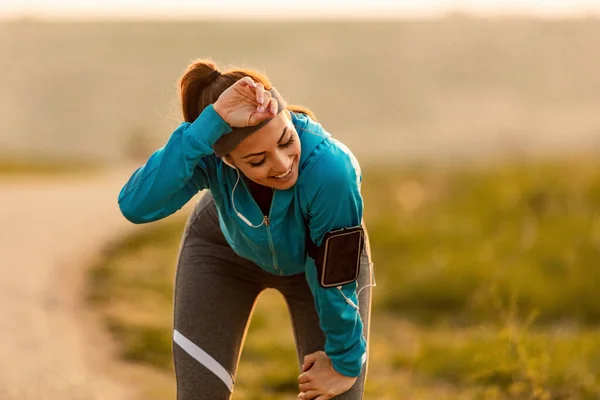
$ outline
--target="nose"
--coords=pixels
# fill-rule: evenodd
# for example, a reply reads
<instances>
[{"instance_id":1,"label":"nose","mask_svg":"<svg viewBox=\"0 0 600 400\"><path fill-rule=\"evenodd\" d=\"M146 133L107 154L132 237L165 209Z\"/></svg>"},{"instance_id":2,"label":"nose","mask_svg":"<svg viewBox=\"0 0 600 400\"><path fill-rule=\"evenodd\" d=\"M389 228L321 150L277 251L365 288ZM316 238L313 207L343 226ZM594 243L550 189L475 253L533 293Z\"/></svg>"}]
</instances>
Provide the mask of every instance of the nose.
<instances>
[{"instance_id":1,"label":"nose","mask_svg":"<svg viewBox=\"0 0 600 400\"><path fill-rule=\"evenodd\" d=\"M283 152L277 152L276 156L273 161L272 169L274 172L273 176L274 175L278 175L283 173L287 171L290 165L290 163L289 156L287 155Z\"/></svg>"}]
</instances>

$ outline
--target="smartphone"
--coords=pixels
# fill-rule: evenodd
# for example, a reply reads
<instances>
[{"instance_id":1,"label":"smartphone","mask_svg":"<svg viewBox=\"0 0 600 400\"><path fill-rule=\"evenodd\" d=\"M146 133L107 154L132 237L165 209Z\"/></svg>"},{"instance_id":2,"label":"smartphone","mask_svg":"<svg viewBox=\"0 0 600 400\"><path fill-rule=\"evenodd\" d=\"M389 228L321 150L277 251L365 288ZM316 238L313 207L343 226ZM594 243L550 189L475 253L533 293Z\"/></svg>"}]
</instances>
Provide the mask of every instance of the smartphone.
<instances>
[{"instance_id":1,"label":"smartphone","mask_svg":"<svg viewBox=\"0 0 600 400\"><path fill-rule=\"evenodd\" d=\"M364 245L364 231L361 225L356 227L345 228L327 233L324 238L322 247L324 248L322 262L317 262L317 270L319 274L320 281L320 285L325 288L334 287L357 281L360 270L360 261L362 252Z\"/></svg>"}]
</instances>

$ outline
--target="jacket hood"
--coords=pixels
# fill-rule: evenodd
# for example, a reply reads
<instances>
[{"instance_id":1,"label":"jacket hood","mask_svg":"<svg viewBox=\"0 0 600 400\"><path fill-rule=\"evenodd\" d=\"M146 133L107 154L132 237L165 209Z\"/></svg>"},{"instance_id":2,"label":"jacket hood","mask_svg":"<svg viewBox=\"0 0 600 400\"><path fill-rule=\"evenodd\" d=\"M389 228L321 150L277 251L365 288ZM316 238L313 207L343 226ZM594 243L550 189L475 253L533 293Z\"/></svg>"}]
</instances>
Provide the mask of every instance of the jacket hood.
<instances>
[{"instance_id":1,"label":"jacket hood","mask_svg":"<svg viewBox=\"0 0 600 400\"><path fill-rule=\"evenodd\" d=\"M301 171L304 167L310 156L317 147L331 136L328 132L327 133L319 123L311 119L306 115L301 113L291 112L290 113L292 117L292 122L299 136L301 144L301 155L299 163L299 170Z\"/></svg>"}]
</instances>

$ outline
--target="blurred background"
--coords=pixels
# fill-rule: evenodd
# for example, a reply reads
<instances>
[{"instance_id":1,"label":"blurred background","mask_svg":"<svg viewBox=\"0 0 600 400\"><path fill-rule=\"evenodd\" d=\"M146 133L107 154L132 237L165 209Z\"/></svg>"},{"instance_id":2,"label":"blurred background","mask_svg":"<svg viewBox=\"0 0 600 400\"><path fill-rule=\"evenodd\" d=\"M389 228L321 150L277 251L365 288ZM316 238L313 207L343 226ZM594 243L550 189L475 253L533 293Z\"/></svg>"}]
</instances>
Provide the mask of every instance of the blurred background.
<instances>
[{"instance_id":1,"label":"blurred background","mask_svg":"<svg viewBox=\"0 0 600 400\"><path fill-rule=\"evenodd\" d=\"M288 102L310 107L327 130L351 148L363 166L365 215L371 238L376 276L366 399L600 399L600 300L597 290L600 280L600 1L407 1L396 4L376 0L287 2L230 0L209 4L180 0L160 3L149 1L4 0L0 5L0 278L0 324L5 327L18 313L23 322L1 333L0 390L1 398L102 398L112 389L111 398L174 399L174 383L170 341L174 266L188 207L161 222L133 227L120 215L116 203L118 191L137 167L166 141L181 119L176 83L188 64L195 58L212 58L221 69L238 66L264 71ZM239 367L233 399L295 399L298 373L289 318L280 294L266 291L256 308ZM64 352L52 350L78 342L67 361Z\"/></svg>"}]
</instances>

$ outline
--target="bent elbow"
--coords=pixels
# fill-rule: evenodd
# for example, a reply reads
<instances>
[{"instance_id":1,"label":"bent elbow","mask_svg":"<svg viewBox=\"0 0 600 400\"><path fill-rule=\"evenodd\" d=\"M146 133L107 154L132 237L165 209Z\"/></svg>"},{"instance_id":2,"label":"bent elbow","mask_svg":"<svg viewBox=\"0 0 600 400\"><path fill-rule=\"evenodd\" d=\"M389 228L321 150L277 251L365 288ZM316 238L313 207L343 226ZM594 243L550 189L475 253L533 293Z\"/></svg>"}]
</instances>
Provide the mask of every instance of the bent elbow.
<instances>
[{"instance_id":1,"label":"bent elbow","mask_svg":"<svg viewBox=\"0 0 600 400\"><path fill-rule=\"evenodd\" d=\"M121 213L126 219L132 223L137 224L142 224L147 223L152 221L137 209L133 205L126 201L123 200L118 202Z\"/></svg>"}]
</instances>

